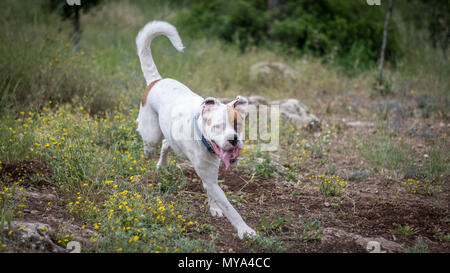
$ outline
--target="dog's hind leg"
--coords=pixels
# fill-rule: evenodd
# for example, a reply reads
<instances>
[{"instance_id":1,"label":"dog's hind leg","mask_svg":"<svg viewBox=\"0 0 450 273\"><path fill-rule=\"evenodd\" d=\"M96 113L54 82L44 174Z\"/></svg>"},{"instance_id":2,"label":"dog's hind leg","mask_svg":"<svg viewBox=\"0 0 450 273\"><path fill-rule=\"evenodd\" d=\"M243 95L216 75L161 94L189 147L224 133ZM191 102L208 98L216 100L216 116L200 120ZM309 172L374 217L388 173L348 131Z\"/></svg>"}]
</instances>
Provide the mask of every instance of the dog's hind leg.
<instances>
[{"instance_id":1,"label":"dog's hind leg","mask_svg":"<svg viewBox=\"0 0 450 273\"><path fill-rule=\"evenodd\" d=\"M157 167L158 169L162 167L162 168L166 168L168 165L168 154L170 146L169 145L166 139L163 139L161 149L160 158L157 164Z\"/></svg>"},{"instance_id":2,"label":"dog's hind leg","mask_svg":"<svg viewBox=\"0 0 450 273\"><path fill-rule=\"evenodd\" d=\"M144 152L147 157L150 157L151 155L156 153L156 148L161 142L163 135L159 125L158 116L155 112L148 109L143 110L142 108L137 119L138 126L138 130L142 137L144 145Z\"/></svg>"}]
</instances>

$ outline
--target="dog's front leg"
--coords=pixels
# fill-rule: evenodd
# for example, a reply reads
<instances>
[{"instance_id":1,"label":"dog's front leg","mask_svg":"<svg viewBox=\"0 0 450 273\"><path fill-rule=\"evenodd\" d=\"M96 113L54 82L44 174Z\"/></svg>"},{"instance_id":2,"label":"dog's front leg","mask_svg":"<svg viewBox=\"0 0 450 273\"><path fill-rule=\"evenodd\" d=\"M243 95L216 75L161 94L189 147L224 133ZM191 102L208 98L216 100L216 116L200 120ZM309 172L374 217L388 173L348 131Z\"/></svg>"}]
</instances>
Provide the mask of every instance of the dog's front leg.
<instances>
[{"instance_id":1,"label":"dog's front leg","mask_svg":"<svg viewBox=\"0 0 450 273\"><path fill-rule=\"evenodd\" d=\"M217 217L222 217L223 215L223 211L218 207L217 203L209 193L208 196L208 201L210 208L211 215Z\"/></svg>"},{"instance_id":2,"label":"dog's front leg","mask_svg":"<svg viewBox=\"0 0 450 273\"><path fill-rule=\"evenodd\" d=\"M217 181L218 175L219 164L216 166L212 166L212 164L205 165L201 163L201 166L195 167L196 172L202 180L205 189L209 198L210 206L219 208L237 231L239 239L242 239L246 235L252 237L257 233L247 225L239 214L230 203L222 189L219 186Z\"/></svg>"}]
</instances>

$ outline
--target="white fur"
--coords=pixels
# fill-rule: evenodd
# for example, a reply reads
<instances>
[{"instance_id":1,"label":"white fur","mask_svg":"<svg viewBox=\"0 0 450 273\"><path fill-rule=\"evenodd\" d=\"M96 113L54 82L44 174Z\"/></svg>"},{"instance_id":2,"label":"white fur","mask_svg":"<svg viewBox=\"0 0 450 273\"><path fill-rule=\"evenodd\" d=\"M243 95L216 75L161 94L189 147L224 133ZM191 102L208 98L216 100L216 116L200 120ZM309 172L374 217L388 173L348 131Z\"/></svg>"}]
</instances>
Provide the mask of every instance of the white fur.
<instances>
[{"instance_id":1,"label":"white fur","mask_svg":"<svg viewBox=\"0 0 450 273\"><path fill-rule=\"evenodd\" d=\"M160 35L164 35L168 37L172 44L178 51L182 52L184 48L180 37L175 27L167 22L157 21L153 21L146 24L141 30L138 35L136 39L137 49L137 53L140 59L141 67L148 85L153 81L161 78L161 77L154 63L151 52L150 46L152 40L156 37Z\"/></svg>"},{"instance_id":2,"label":"white fur","mask_svg":"<svg viewBox=\"0 0 450 273\"><path fill-rule=\"evenodd\" d=\"M209 152L198 137L194 127L195 115L199 113L198 127L204 136L218 144L223 151L231 149L231 144L226 140L234 135L234 131L227 120L226 110L227 106L214 99L212 104L206 105L206 100L191 91L188 87L173 79L161 79L151 55L150 44L153 38L159 35L164 35L168 37L177 50L182 51L183 45L175 27L165 22L154 21L147 24L139 33L136 40L141 65L147 84L159 79L149 92L145 106L141 106L137 120L138 130L143 139L145 153L150 154L156 152L156 146L162 142L160 159L157 165L159 168L168 166L167 155L170 146L179 156L186 158L192 162L195 170L200 178L207 193L211 215L220 217L225 215L237 231L239 238L256 235L255 231L248 226L229 202L217 181L220 162L218 156ZM239 96L230 105L245 117L247 100ZM220 123L225 124L223 130L215 131L211 129L212 125ZM242 148L242 134L240 134L238 144ZM211 119L210 126L206 121Z\"/></svg>"}]
</instances>

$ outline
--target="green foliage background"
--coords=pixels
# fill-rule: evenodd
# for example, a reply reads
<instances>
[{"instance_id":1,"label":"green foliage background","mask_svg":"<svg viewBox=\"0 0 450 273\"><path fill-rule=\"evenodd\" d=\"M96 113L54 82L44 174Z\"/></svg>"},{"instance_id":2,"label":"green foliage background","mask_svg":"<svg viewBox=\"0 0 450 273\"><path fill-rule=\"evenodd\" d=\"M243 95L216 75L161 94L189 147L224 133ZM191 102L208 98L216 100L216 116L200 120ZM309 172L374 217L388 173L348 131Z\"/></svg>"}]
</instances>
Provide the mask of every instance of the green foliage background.
<instances>
[{"instance_id":1,"label":"green foliage background","mask_svg":"<svg viewBox=\"0 0 450 273\"><path fill-rule=\"evenodd\" d=\"M288 0L278 7L270 10L267 9L267 1L261 0L239 0L233 1L204 0L189 2L190 8L181 13L178 19L178 24L184 26L193 35L206 35L220 38L231 43L235 43L243 50L253 45L276 49L296 55L307 54L326 58L324 60L343 65L347 68L366 68L377 62L383 35L386 5L376 6L368 6L366 1L301 0ZM386 58L393 62L402 55L398 41L398 29L395 22L391 22L389 28L389 42L386 49Z\"/></svg>"}]
</instances>

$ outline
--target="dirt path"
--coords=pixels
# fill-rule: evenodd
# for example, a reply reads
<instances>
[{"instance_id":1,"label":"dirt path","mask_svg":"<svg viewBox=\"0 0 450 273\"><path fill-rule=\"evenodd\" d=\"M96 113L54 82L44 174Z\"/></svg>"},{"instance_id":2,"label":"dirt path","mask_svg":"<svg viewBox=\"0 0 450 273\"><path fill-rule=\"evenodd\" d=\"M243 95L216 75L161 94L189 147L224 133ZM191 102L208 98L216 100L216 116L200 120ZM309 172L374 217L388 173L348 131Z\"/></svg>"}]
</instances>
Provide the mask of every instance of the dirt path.
<instances>
[{"instance_id":1,"label":"dirt path","mask_svg":"<svg viewBox=\"0 0 450 273\"><path fill-rule=\"evenodd\" d=\"M426 242L430 252L448 252L450 248L450 243L440 240L436 235L435 231L439 229L446 234L450 233L449 215L445 206L440 206L433 201L437 197L429 198L407 194L396 194L397 187L388 188L383 186L390 181L377 182L375 178L362 182L352 183L344 198L332 199L324 197L316 188L304 186L297 188L287 183L270 180L254 180L244 187L249 176L230 171L226 173L222 170L219 176L230 198L240 195L246 196L245 201L234 205L252 227L261 227L262 217L280 223L276 226L279 230L269 231L259 228L262 232L275 235L287 244L286 252L366 252L365 248L352 241L336 238L324 241L319 239L307 241L301 238L303 228L299 219L305 219L318 221L322 230L329 228L337 229L350 233L372 238L381 237L387 240L395 242L406 248L415 244L418 239ZM203 195L203 191L197 177L192 169L184 172L190 179L196 181L190 183L187 192L181 195L186 198L192 198L192 205L198 212L193 211L204 223L214 226L219 235L217 244L219 252L247 252L251 251L247 244L231 234L235 231L225 218L214 218L209 215L209 211ZM398 225L414 227L415 232L414 236L394 236L393 231ZM448 189L444 189L441 197L448 205ZM262 202L261 196L265 196Z\"/></svg>"}]
</instances>

